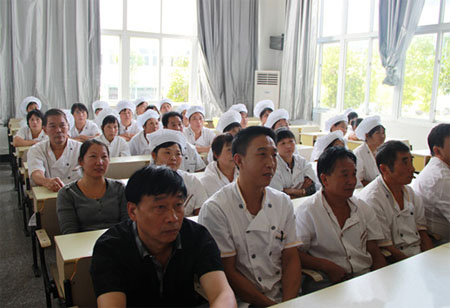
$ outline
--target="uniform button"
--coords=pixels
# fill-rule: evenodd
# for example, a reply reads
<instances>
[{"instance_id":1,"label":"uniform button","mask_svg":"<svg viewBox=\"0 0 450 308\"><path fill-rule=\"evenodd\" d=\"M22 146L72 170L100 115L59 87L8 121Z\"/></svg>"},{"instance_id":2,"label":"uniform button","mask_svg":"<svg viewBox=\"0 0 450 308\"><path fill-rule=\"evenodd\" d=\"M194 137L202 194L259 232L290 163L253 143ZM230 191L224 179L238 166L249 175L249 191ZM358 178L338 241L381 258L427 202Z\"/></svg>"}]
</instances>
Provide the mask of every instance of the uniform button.
<instances>
[{"instance_id":1,"label":"uniform button","mask_svg":"<svg viewBox=\"0 0 450 308\"><path fill-rule=\"evenodd\" d=\"M280 271L276 271L276 275L279 275L280 273Z\"/></svg>"},{"instance_id":2,"label":"uniform button","mask_svg":"<svg viewBox=\"0 0 450 308\"><path fill-rule=\"evenodd\" d=\"M272 230L276 230L274 229L277 227L273 226L271 228Z\"/></svg>"},{"instance_id":3,"label":"uniform button","mask_svg":"<svg viewBox=\"0 0 450 308\"><path fill-rule=\"evenodd\" d=\"M253 258L251 259L253 259L257 258L256 257L255 253L254 255L253 253L251 257Z\"/></svg>"},{"instance_id":4,"label":"uniform button","mask_svg":"<svg viewBox=\"0 0 450 308\"><path fill-rule=\"evenodd\" d=\"M187 160L188 158L186 155L185 159Z\"/></svg>"},{"instance_id":5,"label":"uniform button","mask_svg":"<svg viewBox=\"0 0 450 308\"><path fill-rule=\"evenodd\" d=\"M403 250L403 247L400 247L401 250Z\"/></svg>"},{"instance_id":6,"label":"uniform button","mask_svg":"<svg viewBox=\"0 0 450 308\"><path fill-rule=\"evenodd\" d=\"M261 282L262 280L262 278L260 277L258 277L258 281Z\"/></svg>"},{"instance_id":7,"label":"uniform button","mask_svg":"<svg viewBox=\"0 0 450 308\"><path fill-rule=\"evenodd\" d=\"M68 179L72 178L70 177L69 175Z\"/></svg>"},{"instance_id":8,"label":"uniform button","mask_svg":"<svg viewBox=\"0 0 450 308\"><path fill-rule=\"evenodd\" d=\"M246 231L247 234L251 232L250 231Z\"/></svg>"},{"instance_id":9,"label":"uniform button","mask_svg":"<svg viewBox=\"0 0 450 308\"><path fill-rule=\"evenodd\" d=\"M351 260L351 256L348 256L348 260Z\"/></svg>"},{"instance_id":10,"label":"uniform button","mask_svg":"<svg viewBox=\"0 0 450 308\"><path fill-rule=\"evenodd\" d=\"M386 194L386 197L389 198L389 196L390 195Z\"/></svg>"},{"instance_id":11,"label":"uniform button","mask_svg":"<svg viewBox=\"0 0 450 308\"><path fill-rule=\"evenodd\" d=\"M415 233L417 237L418 233L418 232Z\"/></svg>"},{"instance_id":12,"label":"uniform button","mask_svg":"<svg viewBox=\"0 0 450 308\"><path fill-rule=\"evenodd\" d=\"M268 206L270 208L272 208L272 204L269 203Z\"/></svg>"},{"instance_id":13,"label":"uniform button","mask_svg":"<svg viewBox=\"0 0 450 308\"><path fill-rule=\"evenodd\" d=\"M403 235L404 234L400 233L400 236L403 237Z\"/></svg>"},{"instance_id":14,"label":"uniform button","mask_svg":"<svg viewBox=\"0 0 450 308\"><path fill-rule=\"evenodd\" d=\"M414 213L412 212L409 213L412 215L414 215Z\"/></svg>"},{"instance_id":15,"label":"uniform button","mask_svg":"<svg viewBox=\"0 0 450 308\"><path fill-rule=\"evenodd\" d=\"M67 163L66 166L69 166L69 163Z\"/></svg>"},{"instance_id":16,"label":"uniform button","mask_svg":"<svg viewBox=\"0 0 450 308\"><path fill-rule=\"evenodd\" d=\"M272 254L271 250L269 253L269 256L273 255Z\"/></svg>"},{"instance_id":17,"label":"uniform button","mask_svg":"<svg viewBox=\"0 0 450 308\"><path fill-rule=\"evenodd\" d=\"M70 150L73 150L71 147Z\"/></svg>"},{"instance_id":18,"label":"uniform button","mask_svg":"<svg viewBox=\"0 0 450 308\"><path fill-rule=\"evenodd\" d=\"M239 204L239 208L241 208L242 210L243 206L242 204L241 204Z\"/></svg>"}]
</instances>

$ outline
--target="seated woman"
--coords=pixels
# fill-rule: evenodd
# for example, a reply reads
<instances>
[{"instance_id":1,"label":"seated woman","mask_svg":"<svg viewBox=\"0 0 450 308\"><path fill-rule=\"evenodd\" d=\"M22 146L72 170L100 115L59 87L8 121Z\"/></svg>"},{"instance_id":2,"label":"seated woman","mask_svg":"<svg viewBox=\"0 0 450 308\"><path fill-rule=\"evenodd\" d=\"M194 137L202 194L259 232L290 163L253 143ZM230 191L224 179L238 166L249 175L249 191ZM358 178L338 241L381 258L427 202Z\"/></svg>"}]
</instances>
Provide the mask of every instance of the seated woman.
<instances>
[{"instance_id":1,"label":"seated woman","mask_svg":"<svg viewBox=\"0 0 450 308\"><path fill-rule=\"evenodd\" d=\"M189 120L189 127L186 129L184 131L187 141L196 147L198 153L207 153L209 150L213 140L216 136L214 132L204 126L204 121L205 111L203 107L199 106L191 106L187 111L186 116Z\"/></svg>"},{"instance_id":2,"label":"seated woman","mask_svg":"<svg viewBox=\"0 0 450 308\"><path fill-rule=\"evenodd\" d=\"M278 152L277 157L277 166L275 174L270 184L271 187L284 192L289 195L292 199L307 196L312 194L316 191L314 183L318 182L312 167L310 163L305 159L299 155L294 153L296 145L294 133L287 129L279 129L277 132L277 148Z\"/></svg>"},{"instance_id":3,"label":"seated woman","mask_svg":"<svg viewBox=\"0 0 450 308\"><path fill-rule=\"evenodd\" d=\"M195 175L179 169L182 162L183 149L185 149L186 139L182 132L169 129L162 129L150 134L150 149L153 161L156 166L165 165L178 173L182 177L186 187L188 196L185 208L185 216L191 216L198 215L200 208L207 198L205 191L199 180Z\"/></svg>"},{"instance_id":4,"label":"seated woman","mask_svg":"<svg viewBox=\"0 0 450 308\"><path fill-rule=\"evenodd\" d=\"M234 137L238 132L242 130L241 124L240 123L242 119L241 115L237 111L233 110L228 110L227 112L223 113L218 122L216 127L216 131L220 134L230 133ZM214 157L213 152L211 147L208 153L207 160L208 164L214 161Z\"/></svg>"},{"instance_id":5,"label":"seated woman","mask_svg":"<svg viewBox=\"0 0 450 308\"><path fill-rule=\"evenodd\" d=\"M94 112L94 117L97 117L98 115L103 109L110 108L109 105L109 103L105 101L97 100L92 103L92 108Z\"/></svg>"},{"instance_id":6,"label":"seated woman","mask_svg":"<svg viewBox=\"0 0 450 308\"><path fill-rule=\"evenodd\" d=\"M362 118L356 118L358 119L353 119L351 123L350 128L348 131L347 136L346 135L347 140L359 141L359 140L356 135L355 130L356 132L356 129L363 120Z\"/></svg>"},{"instance_id":7,"label":"seated woman","mask_svg":"<svg viewBox=\"0 0 450 308\"><path fill-rule=\"evenodd\" d=\"M159 110L161 115L162 115L168 112L172 111L172 100L165 98L166 99L162 99L159 103Z\"/></svg>"},{"instance_id":8,"label":"seated woman","mask_svg":"<svg viewBox=\"0 0 450 308\"><path fill-rule=\"evenodd\" d=\"M142 129L133 118L135 110L135 105L128 101L120 101L117 105L117 110L120 116L119 136L126 140L126 141L130 141L132 137L142 130Z\"/></svg>"},{"instance_id":9,"label":"seated woman","mask_svg":"<svg viewBox=\"0 0 450 308\"><path fill-rule=\"evenodd\" d=\"M31 146L41 141L47 137L43 129L42 122L44 117L40 110L36 109L37 110L32 110L28 113L26 118L27 126L20 128L16 134L13 139L13 147L26 146Z\"/></svg>"},{"instance_id":10,"label":"seated woman","mask_svg":"<svg viewBox=\"0 0 450 308\"><path fill-rule=\"evenodd\" d=\"M315 142L313 150L311 154L310 161L312 162L316 162L324 151L331 147L338 146L344 147L346 146L344 138L344 135L341 130L337 130L332 132L331 131L328 135L322 136L320 136Z\"/></svg>"},{"instance_id":11,"label":"seated woman","mask_svg":"<svg viewBox=\"0 0 450 308\"><path fill-rule=\"evenodd\" d=\"M280 128L285 127L285 128L289 128L289 112L284 109L278 109L270 113L264 126L270 128L275 131Z\"/></svg>"},{"instance_id":12,"label":"seated woman","mask_svg":"<svg viewBox=\"0 0 450 308\"><path fill-rule=\"evenodd\" d=\"M241 122L240 122L242 130L248 126L248 110L245 104L235 104L231 106L229 110L233 110L239 112L241 116Z\"/></svg>"},{"instance_id":13,"label":"seated woman","mask_svg":"<svg viewBox=\"0 0 450 308\"><path fill-rule=\"evenodd\" d=\"M20 123L20 127L27 127L27 122L25 118L30 111L35 109L40 110L42 106L42 105L41 101L37 98L33 96L28 96L30 97L27 97L21 102L19 111L17 112L16 117L19 118L23 118L23 119Z\"/></svg>"},{"instance_id":14,"label":"seated woman","mask_svg":"<svg viewBox=\"0 0 450 308\"><path fill-rule=\"evenodd\" d=\"M136 113L137 117L145 112L148 105L147 99L143 98L139 98L134 101Z\"/></svg>"},{"instance_id":15,"label":"seated woman","mask_svg":"<svg viewBox=\"0 0 450 308\"><path fill-rule=\"evenodd\" d=\"M75 123L71 130L70 129L70 134L71 138L81 142L83 142L89 139L95 138L101 134L101 132L97 125L92 121L87 119L89 114L87 108L84 104L78 103L74 103L71 108L71 114L73 115Z\"/></svg>"},{"instance_id":16,"label":"seated woman","mask_svg":"<svg viewBox=\"0 0 450 308\"><path fill-rule=\"evenodd\" d=\"M188 127L189 125L189 120L186 116L187 110L189 109L190 105L188 104L183 104L179 105L176 111L182 115L182 120L184 127Z\"/></svg>"},{"instance_id":17,"label":"seated woman","mask_svg":"<svg viewBox=\"0 0 450 308\"><path fill-rule=\"evenodd\" d=\"M231 147L233 135L226 133L217 136L212 143L213 161L209 163L202 178L200 180L206 192L208 198L212 196L216 192L226 185L234 181L237 177L239 173L235 165L232 154Z\"/></svg>"},{"instance_id":18,"label":"seated woman","mask_svg":"<svg viewBox=\"0 0 450 308\"><path fill-rule=\"evenodd\" d=\"M97 117L96 121L99 126L100 124L103 134L95 139L99 140L108 146L110 157L115 157L130 156L130 151L128 143L122 138L118 136L119 126L119 117L115 111L108 108L101 111Z\"/></svg>"},{"instance_id":19,"label":"seated woman","mask_svg":"<svg viewBox=\"0 0 450 308\"><path fill-rule=\"evenodd\" d=\"M137 134L130 140L129 145L131 155L142 155L148 153L149 142L148 138L148 134L152 133L159 129L159 114L155 111L151 110L147 110L142 114L137 117L137 122L139 126L143 127L143 130Z\"/></svg>"},{"instance_id":20,"label":"seated woman","mask_svg":"<svg viewBox=\"0 0 450 308\"><path fill-rule=\"evenodd\" d=\"M65 234L95 230L107 228L115 224L128 219L127 208L127 203L124 192L124 184L118 181L105 178L104 176L108 169L109 161L109 151L107 146L98 140L86 140L81 147L78 161L83 171L83 176L80 180L72 182L59 190L57 198L57 214L61 232Z\"/></svg>"},{"instance_id":21,"label":"seated woman","mask_svg":"<svg viewBox=\"0 0 450 308\"><path fill-rule=\"evenodd\" d=\"M365 141L365 142L353 151L357 158L357 177L361 182L365 186L373 180L380 174L375 159L378 149L384 142L386 137L385 134L385 129L383 125L381 125L381 120L379 116L371 116L366 118L360 123L355 132L358 139Z\"/></svg>"},{"instance_id":22,"label":"seated woman","mask_svg":"<svg viewBox=\"0 0 450 308\"><path fill-rule=\"evenodd\" d=\"M261 101L260 101L255 105L253 113L254 117L259 117L261 122L261 126L264 126L266 122L268 117L274 110L275 109L274 104L271 100L263 100Z\"/></svg>"},{"instance_id":23,"label":"seated woman","mask_svg":"<svg viewBox=\"0 0 450 308\"><path fill-rule=\"evenodd\" d=\"M324 131L327 132L333 132L337 130L341 130L342 131L344 136L346 135L348 128L348 117L344 114L339 114L341 115L337 115L330 118L325 122L325 126Z\"/></svg>"}]
</instances>

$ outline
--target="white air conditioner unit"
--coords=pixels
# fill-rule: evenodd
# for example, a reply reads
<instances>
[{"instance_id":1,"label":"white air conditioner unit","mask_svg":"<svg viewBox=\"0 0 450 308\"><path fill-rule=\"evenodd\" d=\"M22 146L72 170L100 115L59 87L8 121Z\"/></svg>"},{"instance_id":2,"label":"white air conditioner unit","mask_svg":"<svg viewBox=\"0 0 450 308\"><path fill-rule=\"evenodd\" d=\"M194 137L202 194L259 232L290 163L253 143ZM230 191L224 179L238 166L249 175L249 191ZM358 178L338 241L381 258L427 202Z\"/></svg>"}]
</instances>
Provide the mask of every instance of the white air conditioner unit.
<instances>
[{"instance_id":1,"label":"white air conditioner unit","mask_svg":"<svg viewBox=\"0 0 450 308\"><path fill-rule=\"evenodd\" d=\"M275 108L279 108L280 83L280 71L255 71L255 77L254 100L254 104L262 100L270 99L274 102Z\"/></svg>"}]
</instances>

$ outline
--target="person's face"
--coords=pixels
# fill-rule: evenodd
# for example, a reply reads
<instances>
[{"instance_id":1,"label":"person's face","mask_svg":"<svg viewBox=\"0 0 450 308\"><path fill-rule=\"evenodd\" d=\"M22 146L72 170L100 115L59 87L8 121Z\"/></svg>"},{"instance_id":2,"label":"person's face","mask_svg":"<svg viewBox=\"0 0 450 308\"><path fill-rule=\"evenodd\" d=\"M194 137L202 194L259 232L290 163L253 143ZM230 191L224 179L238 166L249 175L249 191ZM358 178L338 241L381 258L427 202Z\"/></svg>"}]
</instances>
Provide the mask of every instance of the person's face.
<instances>
[{"instance_id":1,"label":"person's face","mask_svg":"<svg viewBox=\"0 0 450 308\"><path fill-rule=\"evenodd\" d=\"M189 123L191 127L194 131L198 131L202 129L204 122L204 118L202 114L198 112L197 112L190 116Z\"/></svg>"},{"instance_id":2,"label":"person's face","mask_svg":"<svg viewBox=\"0 0 450 308\"><path fill-rule=\"evenodd\" d=\"M128 201L127 209L130 219L136 222L139 238L146 244L150 250L157 247L170 245L176 238L181 228L184 216L184 198L181 192L174 195L163 194L154 196L143 195L138 205ZM154 243L156 246L152 247Z\"/></svg>"},{"instance_id":3,"label":"person's face","mask_svg":"<svg viewBox=\"0 0 450 308\"><path fill-rule=\"evenodd\" d=\"M96 144L92 144L84 155L83 159L78 162L83 169L83 173L88 176L93 177L103 177L107 171L109 163L109 158L107 150L105 146L100 145Z\"/></svg>"},{"instance_id":4,"label":"person's face","mask_svg":"<svg viewBox=\"0 0 450 308\"><path fill-rule=\"evenodd\" d=\"M103 128L103 133L106 139L110 142L117 136L119 128L118 127L118 123L116 122L112 123L110 123L106 124Z\"/></svg>"},{"instance_id":5,"label":"person's face","mask_svg":"<svg viewBox=\"0 0 450 308\"><path fill-rule=\"evenodd\" d=\"M171 111L172 109L172 108L171 104L167 103L163 103L160 108L161 115L162 114L163 114Z\"/></svg>"},{"instance_id":6,"label":"person's face","mask_svg":"<svg viewBox=\"0 0 450 308\"><path fill-rule=\"evenodd\" d=\"M34 131L40 131L42 128L42 119L39 117L35 115L31 116L28 122L29 127Z\"/></svg>"},{"instance_id":7,"label":"person's face","mask_svg":"<svg viewBox=\"0 0 450 308\"><path fill-rule=\"evenodd\" d=\"M26 110L28 114L30 111L38 109L38 105L35 103L33 102L28 104Z\"/></svg>"},{"instance_id":8,"label":"person's face","mask_svg":"<svg viewBox=\"0 0 450 308\"><path fill-rule=\"evenodd\" d=\"M179 168L182 162L182 153L178 144L174 144L170 146L165 148L160 148L156 154L152 153L153 158L157 166L158 165L165 165L175 171L177 171Z\"/></svg>"},{"instance_id":9,"label":"person's face","mask_svg":"<svg viewBox=\"0 0 450 308\"><path fill-rule=\"evenodd\" d=\"M450 165L450 136L446 136L444 140L443 147L439 147L435 146L433 149L433 151L437 157L447 164L449 167Z\"/></svg>"},{"instance_id":10,"label":"person's face","mask_svg":"<svg viewBox=\"0 0 450 308\"><path fill-rule=\"evenodd\" d=\"M69 125L66 119L63 115L53 115L47 117L47 122L44 128L44 132L49 136L50 143L57 145L61 145L65 144L68 138Z\"/></svg>"},{"instance_id":11,"label":"person's face","mask_svg":"<svg viewBox=\"0 0 450 308\"><path fill-rule=\"evenodd\" d=\"M347 199L352 196L357 182L356 177L356 166L354 162L350 158L347 157L336 160L334 169L330 175L320 174L324 189L328 193L332 196L335 196L340 198Z\"/></svg>"},{"instance_id":12,"label":"person's face","mask_svg":"<svg viewBox=\"0 0 450 308\"><path fill-rule=\"evenodd\" d=\"M181 113L183 117L183 123L185 127L188 127L189 125L189 120L186 116L186 114L187 110L185 110Z\"/></svg>"},{"instance_id":13,"label":"person's face","mask_svg":"<svg viewBox=\"0 0 450 308\"><path fill-rule=\"evenodd\" d=\"M127 108L125 109L124 109L120 112L120 116L121 122L123 125L127 126L131 125L131 122L133 114L131 110Z\"/></svg>"},{"instance_id":14,"label":"person's face","mask_svg":"<svg viewBox=\"0 0 450 308\"><path fill-rule=\"evenodd\" d=\"M159 123L158 119L150 118L152 119L147 120L144 126L144 132L147 134L154 132L159 129Z\"/></svg>"},{"instance_id":15,"label":"person's face","mask_svg":"<svg viewBox=\"0 0 450 308\"><path fill-rule=\"evenodd\" d=\"M409 151L407 152L397 152L396 157L393 168L393 171L390 170L388 166L381 165L381 169L384 177L388 182L393 181L401 185L405 185L410 184L414 176L414 172L415 170L413 164L413 158Z\"/></svg>"},{"instance_id":16,"label":"person's face","mask_svg":"<svg viewBox=\"0 0 450 308\"><path fill-rule=\"evenodd\" d=\"M178 131L183 132L183 124L181 120L178 116L173 116L168 119L167 128L168 129L174 130Z\"/></svg>"},{"instance_id":17,"label":"person's face","mask_svg":"<svg viewBox=\"0 0 450 308\"><path fill-rule=\"evenodd\" d=\"M274 141L268 136L262 135L253 139L249 144L245 155L237 154L234 155L234 160L240 171L240 176L244 179L250 180L255 185L262 188L269 185L274 175L277 164L276 158L277 150Z\"/></svg>"},{"instance_id":18,"label":"person's face","mask_svg":"<svg viewBox=\"0 0 450 308\"><path fill-rule=\"evenodd\" d=\"M246 128L248 124L248 113L244 112L240 112L241 116L241 118L242 118L240 123L242 128L242 129Z\"/></svg>"},{"instance_id":19,"label":"person's face","mask_svg":"<svg viewBox=\"0 0 450 308\"><path fill-rule=\"evenodd\" d=\"M277 143L277 149L280 156L285 157L291 157L293 154L295 150L295 139L291 138L285 138L278 142Z\"/></svg>"},{"instance_id":20,"label":"person's face","mask_svg":"<svg viewBox=\"0 0 450 308\"><path fill-rule=\"evenodd\" d=\"M386 136L385 135L385 129L382 127L381 127L370 137L369 138L367 134L367 143L368 143L375 146L375 148L377 148L383 144L385 140Z\"/></svg>"},{"instance_id":21,"label":"person's face","mask_svg":"<svg viewBox=\"0 0 450 308\"><path fill-rule=\"evenodd\" d=\"M104 108L97 108L95 111L95 115L97 116L103 109Z\"/></svg>"},{"instance_id":22,"label":"person's face","mask_svg":"<svg viewBox=\"0 0 450 308\"><path fill-rule=\"evenodd\" d=\"M228 144L224 144L224 145L221 152L219 156L217 156L217 161L220 167L222 167L227 169L231 169L235 167L235 165L232 154L232 147L231 143L226 143Z\"/></svg>"},{"instance_id":23,"label":"person's face","mask_svg":"<svg viewBox=\"0 0 450 308\"><path fill-rule=\"evenodd\" d=\"M289 124L287 120L286 119L282 119L278 121L277 121L274 126L274 130L277 130L278 128L285 127L289 127Z\"/></svg>"},{"instance_id":24,"label":"person's face","mask_svg":"<svg viewBox=\"0 0 450 308\"><path fill-rule=\"evenodd\" d=\"M343 132L344 136L346 135L348 127L347 123L343 121L341 121L332 126L330 130L332 132L337 130L341 130Z\"/></svg>"},{"instance_id":25,"label":"person's face","mask_svg":"<svg viewBox=\"0 0 450 308\"><path fill-rule=\"evenodd\" d=\"M268 117L273 111L268 109L268 110L265 111L260 119L263 126L266 122Z\"/></svg>"},{"instance_id":26,"label":"person's face","mask_svg":"<svg viewBox=\"0 0 450 308\"><path fill-rule=\"evenodd\" d=\"M73 114L75 120L75 124L84 126L86 122L87 118L87 114L86 111L80 110L81 109L76 109Z\"/></svg>"},{"instance_id":27,"label":"person's face","mask_svg":"<svg viewBox=\"0 0 450 308\"><path fill-rule=\"evenodd\" d=\"M147 102L143 102L139 104L136 108L136 114L139 115L143 114L145 112L148 105L148 103Z\"/></svg>"},{"instance_id":28,"label":"person's face","mask_svg":"<svg viewBox=\"0 0 450 308\"><path fill-rule=\"evenodd\" d=\"M237 133L241 131L242 129L241 127L237 126L235 127L230 130L225 133L227 133L231 134L233 137L237 135Z\"/></svg>"}]
</instances>

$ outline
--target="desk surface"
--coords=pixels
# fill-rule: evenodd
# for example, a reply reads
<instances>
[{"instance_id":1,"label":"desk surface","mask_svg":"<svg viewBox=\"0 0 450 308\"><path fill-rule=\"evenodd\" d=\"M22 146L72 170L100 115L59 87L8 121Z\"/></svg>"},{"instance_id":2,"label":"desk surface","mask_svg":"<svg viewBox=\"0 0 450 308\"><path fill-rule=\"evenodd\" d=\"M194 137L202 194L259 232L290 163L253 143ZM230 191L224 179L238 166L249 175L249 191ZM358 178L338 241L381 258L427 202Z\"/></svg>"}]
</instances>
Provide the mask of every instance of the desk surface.
<instances>
[{"instance_id":1,"label":"desk surface","mask_svg":"<svg viewBox=\"0 0 450 308\"><path fill-rule=\"evenodd\" d=\"M392 265L316 292L280 304L275 307L361 307L365 308L380 307L450 307L449 287L450 283L450 246L447 244L433 249Z\"/></svg>"},{"instance_id":2,"label":"desk surface","mask_svg":"<svg viewBox=\"0 0 450 308\"><path fill-rule=\"evenodd\" d=\"M151 155L136 155L134 156L116 157L114 157L110 158L110 164L121 163L137 162L146 161L150 161L151 159Z\"/></svg>"},{"instance_id":3,"label":"desk surface","mask_svg":"<svg viewBox=\"0 0 450 308\"><path fill-rule=\"evenodd\" d=\"M61 254L62 258L65 263L73 261L79 258L92 256L93 248L97 239L108 229L99 230L63 235L55 236L55 242Z\"/></svg>"},{"instance_id":4,"label":"desk surface","mask_svg":"<svg viewBox=\"0 0 450 308\"><path fill-rule=\"evenodd\" d=\"M431 154L429 149L423 149L421 150L415 150L411 151L411 154L414 156L420 156L431 157Z\"/></svg>"},{"instance_id":5,"label":"desk surface","mask_svg":"<svg viewBox=\"0 0 450 308\"><path fill-rule=\"evenodd\" d=\"M38 201L47 200L52 198L56 199L57 195L57 192L54 192L49 190L45 187L41 186L36 186L32 187L33 194L37 202Z\"/></svg>"}]
</instances>

